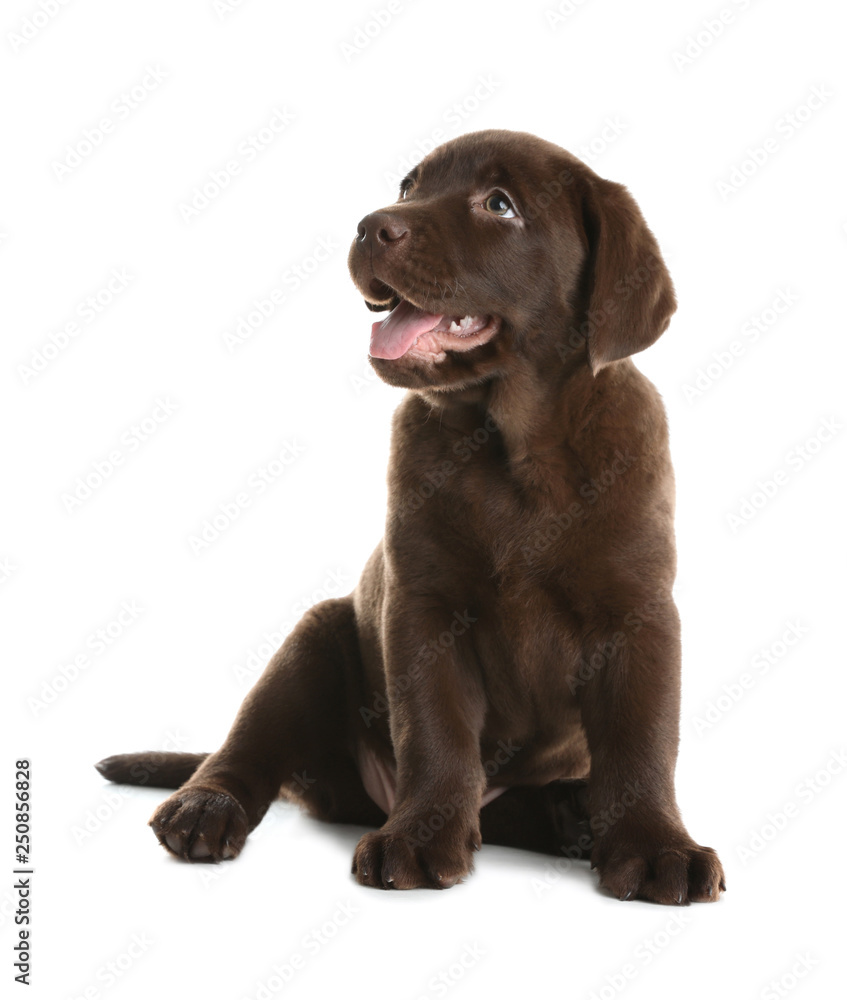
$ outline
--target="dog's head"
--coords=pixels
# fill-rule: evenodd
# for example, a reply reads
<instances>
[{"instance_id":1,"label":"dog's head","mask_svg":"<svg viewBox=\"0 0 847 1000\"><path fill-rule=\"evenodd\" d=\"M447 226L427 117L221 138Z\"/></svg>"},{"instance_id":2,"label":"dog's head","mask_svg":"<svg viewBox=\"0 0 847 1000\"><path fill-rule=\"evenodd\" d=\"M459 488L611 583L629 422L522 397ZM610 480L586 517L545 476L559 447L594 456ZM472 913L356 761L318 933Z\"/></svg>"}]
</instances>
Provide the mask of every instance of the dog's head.
<instances>
[{"instance_id":1,"label":"dog's head","mask_svg":"<svg viewBox=\"0 0 847 1000\"><path fill-rule=\"evenodd\" d=\"M582 162L559 147L525 133L492 130L466 134L434 150L402 180L398 202L363 218L347 259L354 282L371 310L391 310L387 318L373 325L370 350L372 367L388 383L419 389L460 389L509 374L509 359L520 353L542 366L586 361L595 374L608 364L649 347L666 328L675 307L673 288L655 240L632 197L623 186L602 179Z\"/></svg>"}]
</instances>

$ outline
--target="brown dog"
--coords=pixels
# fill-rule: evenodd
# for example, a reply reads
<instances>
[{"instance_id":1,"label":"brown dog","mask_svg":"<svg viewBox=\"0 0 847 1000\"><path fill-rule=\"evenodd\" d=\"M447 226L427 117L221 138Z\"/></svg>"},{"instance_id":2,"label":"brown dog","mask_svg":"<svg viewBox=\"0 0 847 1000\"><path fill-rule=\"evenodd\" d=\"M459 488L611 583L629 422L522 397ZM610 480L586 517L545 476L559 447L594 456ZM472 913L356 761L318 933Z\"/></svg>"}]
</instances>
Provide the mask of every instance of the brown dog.
<instances>
[{"instance_id":1,"label":"brown dog","mask_svg":"<svg viewBox=\"0 0 847 1000\"><path fill-rule=\"evenodd\" d=\"M628 359L660 337L675 307L674 290L655 241L630 195L558 147L527 134L490 130L463 136L431 152L402 182L399 202L363 218L348 258L352 278L371 309L392 311L371 333L371 364L385 382L410 389L394 416L386 533L351 596L315 605L292 631L246 699L222 748L212 755L120 755L96 765L111 780L178 788L150 820L161 843L181 859L214 861L235 856L279 792L322 819L373 826L356 847L352 870L361 884L386 888L449 887L471 872L473 853L484 841L591 859L604 887L621 899L641 898L671 904L716 900L725 885L716 853L693 842L678 814L673 779L678 740L680 649L678 616L670 594L675 572L673 478L663 406L655 389Z\"/></svg>"}]
</instances>

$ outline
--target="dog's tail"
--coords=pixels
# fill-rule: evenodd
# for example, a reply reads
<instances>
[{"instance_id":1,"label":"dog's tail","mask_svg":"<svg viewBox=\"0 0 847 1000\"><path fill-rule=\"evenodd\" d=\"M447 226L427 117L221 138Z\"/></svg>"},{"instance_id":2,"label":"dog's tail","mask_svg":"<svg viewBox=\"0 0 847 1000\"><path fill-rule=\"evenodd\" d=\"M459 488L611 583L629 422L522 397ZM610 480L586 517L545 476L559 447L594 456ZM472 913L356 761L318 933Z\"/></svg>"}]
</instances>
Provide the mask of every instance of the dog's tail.
<instances>
[{"instance_id":1,"label":"dog's tail","mask_svg":"<svg viewBox=\"0 0 847 1000\"><path fill-rule=\"evenodd\" d=\"M181 787L194 773L209 754L205 753L187 753L149 751L116 755L105 758L94 765L100 774L109 780L117 783L173 789Z\"/></svg>"}]
</instances>

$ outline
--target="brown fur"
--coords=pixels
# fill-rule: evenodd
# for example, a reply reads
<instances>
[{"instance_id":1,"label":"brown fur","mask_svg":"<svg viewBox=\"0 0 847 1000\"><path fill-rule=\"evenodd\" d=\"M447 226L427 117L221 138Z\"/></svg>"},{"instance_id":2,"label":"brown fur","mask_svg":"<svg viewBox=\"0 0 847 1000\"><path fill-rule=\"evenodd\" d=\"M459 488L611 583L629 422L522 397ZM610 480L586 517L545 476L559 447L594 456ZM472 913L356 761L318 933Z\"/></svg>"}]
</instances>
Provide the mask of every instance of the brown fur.
<instances>
[{"instance_id":1,"label":"brown fur","mask_svg":"<svg viewBox=\"0 0 847 1000\"><path fill-rule=\"evenodd\" d=\"M386 888L447 887L468 874L482 840L591 859L604 887L622 899L640 898L666 903L716 900L725 886L718 856L690 839L680 817L672 784L678 743L680 647L678 616L670 593L675 573L673 478L664 410L657 392L628 359L662 334L675 307L673 288L656 243L631 196L558 147L523 133L488 131L463 136L437 149L410 173L398 202L363 219L349 255L351 276L372 310L407 301L428 312L499 317L501 327L491 339L466 351L459 345L436 360L411 352L393 360L371 359L384 381L410 389L394 416L386 532L351 596L312 607L286 640L246 699L222 749L207 757L176 755L142 780L180 789L155 812L151 823L162 844L181 858L215 860L236 855L279 791L320 818L380 827L361 837L352 867L359 883ZM97 766L112 780L137 781L149 754L111 757ZM500 217L485 206L492 191L509 198L518 218ZM396 774L396 800L375 793L374 771ZM482 806L487 789L500 795Z\"/></svg>"}]
</instances>

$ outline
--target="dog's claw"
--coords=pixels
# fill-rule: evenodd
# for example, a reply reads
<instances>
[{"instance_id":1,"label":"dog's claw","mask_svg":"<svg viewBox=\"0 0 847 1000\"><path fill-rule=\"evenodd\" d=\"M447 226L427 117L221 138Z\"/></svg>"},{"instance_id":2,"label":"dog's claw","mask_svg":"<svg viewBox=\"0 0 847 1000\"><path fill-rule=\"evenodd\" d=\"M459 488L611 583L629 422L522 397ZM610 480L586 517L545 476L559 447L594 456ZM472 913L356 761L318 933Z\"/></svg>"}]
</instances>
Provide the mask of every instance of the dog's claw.
<instances>
[{"instance_id":1,"label":"dog's claw","mask_svg":"<svg viewBox=\"0 0 847 1000\"><path fill-rule=\"evenodd\" d=\"M357 846L354 858L353 873L360 884L378 888L402 890L416 888L447 889L458 883L472 868L471 835L444 842L436 838L423 845L410 845L411 836L404 831L390 832L384 828L364 835ZM457 845L468 845L462 852Z\"/></svg>"},{"instance_id":2,"label":"dog's claw","mask_svg":"<svg viewBox=\"0 0 847 1000\"><path fill-rule=\"evenodd\" d=\"M717 855L711 848L702 847L690 841L680 843L673 848L654 853L639 852L639 845L634 844L628 849L619 847L612 859L598 858L601 886L620 900L638 899L670 905L686 906L691 903L713 901L717 898L717 886L723 883L723 875Z\"/></svg>"},{"instance_id":3,"label":"dog's claw","mask_svg":"<svg viewBox=\"0 0 847 1000\"><path fill-rule=\"evenodd\" d=\"M157 809L149 824L161 845L174 855L185 861L216 862L237 856L246 839L248 828L246 816L242 807L235 799L227 794L200 788L189 788L176 792Z\"/></svg>"}]
</instances>

